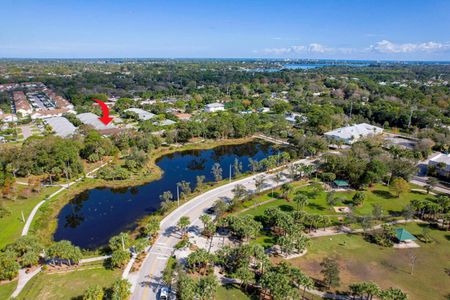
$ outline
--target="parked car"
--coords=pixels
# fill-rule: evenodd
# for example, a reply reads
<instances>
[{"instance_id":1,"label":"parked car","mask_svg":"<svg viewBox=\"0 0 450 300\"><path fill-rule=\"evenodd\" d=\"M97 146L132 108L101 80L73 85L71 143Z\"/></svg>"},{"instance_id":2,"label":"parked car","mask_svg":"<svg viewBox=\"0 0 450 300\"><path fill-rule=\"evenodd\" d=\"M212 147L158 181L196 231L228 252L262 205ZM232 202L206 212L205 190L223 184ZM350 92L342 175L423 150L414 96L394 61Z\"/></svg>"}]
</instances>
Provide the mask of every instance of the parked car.
<instances>
[{"instance_id":1,"label":"parked car","mask_svg":"<svg viewBox=\"0 0 450 300\"><path fill-rule=\"evenodd\" d=\"M206 215L207 214L213 215L215 212L215 207L213 206L208 208L205 210Z\"/></svg>"},{"instance_id":2,"label":"parked car","mask_svg":"<svg viewBox=\"0 0 450 300\"><path fill-rule=\"evenodd\" d=\"M162 300L169 300L169 294L170 292L168 287L162 287L160 290L159 299Z\"/></svg>"}]
</instances>

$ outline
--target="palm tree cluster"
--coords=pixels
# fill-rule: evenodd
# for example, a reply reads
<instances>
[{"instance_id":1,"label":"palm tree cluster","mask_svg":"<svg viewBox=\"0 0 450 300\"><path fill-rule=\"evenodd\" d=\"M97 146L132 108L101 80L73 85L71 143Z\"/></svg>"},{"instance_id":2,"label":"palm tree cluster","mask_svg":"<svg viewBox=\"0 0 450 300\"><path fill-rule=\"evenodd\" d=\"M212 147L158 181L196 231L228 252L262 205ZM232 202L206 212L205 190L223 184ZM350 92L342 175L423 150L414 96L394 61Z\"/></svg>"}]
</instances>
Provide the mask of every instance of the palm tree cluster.
<instances>
[{"instance_id":1,"label":"palm tree cluster","mask_svg":"<svg viewBox=\"0 0 450 300\"><path fill-rule=\"evenodd\" d=\"M350 292L354 299L360 299L371 300L375 297L378 297L383 300L406 300L407 296L404 292L397 288L389 288L383 291L376 283L372 282L357 282L359 283L354 283L349 286Z\"/></svg>"}]
</instances>

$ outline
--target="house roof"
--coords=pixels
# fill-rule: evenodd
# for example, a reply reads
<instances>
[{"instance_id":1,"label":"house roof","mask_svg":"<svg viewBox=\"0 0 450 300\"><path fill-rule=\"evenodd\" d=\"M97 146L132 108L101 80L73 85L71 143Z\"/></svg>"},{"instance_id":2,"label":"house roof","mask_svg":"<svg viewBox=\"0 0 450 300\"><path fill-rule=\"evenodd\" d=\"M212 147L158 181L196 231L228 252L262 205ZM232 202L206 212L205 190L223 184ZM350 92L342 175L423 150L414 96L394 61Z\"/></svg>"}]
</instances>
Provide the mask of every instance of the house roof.
<instances>
[{"instance_id":1,"label":"house roof","mask_svg":"<svg viewBox=\"0 0 450 300\"><path fill-rule=\"evenodd\" d=\"M211 104L207 104L206 107L211 108L217 108L224 107L224 104L220 103L209 103Z\"/></svg>"},{"instance_id":2,"label":"house roof","mask_svg":"<svg viewBox=\"0 0 450 300\"><path fill-rule=\"evenodd\" d=\"M443 163L447 165L450 165L450 154L446 154L440 153L435 156L431 158L430 157L430 161L437 163Z\"/></svg>"},{"instance_id":3,"label":"house roof","mask_svg":"<svg viewBox=\"0 0 450 300\"><path fill-rule=\"evenodd\" d=\"M91 126L95 128L93 129L99 130L103 130L116 129L117 127L111 122L107 125L106 125L99 120L99 116L95 114L89 112L87 113L82 113L77 115L77 118L83 123Z\"/></svg>"},{"instance_id":4,"label":"house roof","mask_svg":"<svg viewBox=\"0 0 450 300\"><path fill-rule=\"evenodd\" d=\"M384 129L366 123L356 124L357 125L348 126L336 129L325 133L325 136L336 137L342 139L348 140L353 139L357 139L361 137L365 137L370 135L382 133Z\"/></svg>"},{"instance_id":5,"label":"house roof","mask_svg":"<svg viewBox=\"0 0 450 300\"><path fill-rule=\"evenodd\" d=\"M414 236L405 229L403 228L397 228L395 231L396 238L400 241L415 240L417 240L415 236Z\"/></svg>"},{"instance_id":6,"label":"house roof","mask_svg":"<svg viewBox=\"0 0 450 300\"><path fill-rule=\"evenodd\" d=\"M125 112L132 112L137 114L139 119L142 120L148 120L153 118L154 116L155 118L155 114L149 112L141 109L139 108L128 108L130 109L126 109Z\"/></svg>"},{"instance_id":7,"label":"house roof","mask_svg":"<svg viewBox=\"0 0 450 300\"><path fill-rule=\"evenodd\" d=\"M55 131L55 134L62 137L66 137L71 135L75 133L76 129L76 127L65 118L63 117L53 117L45 120L45 122L52 127L53 131Z\"/></svg>"},{"instance_id":8,"label":"house roof","mask_svg":"<svg viewBox=\"0 0 450 300\"><path fill-rule=\"evenodd\" d=\"M157 124L157 125L162 126L167 126L171 125L176 124L176 122L168 119L164 119L166 120L163 120L158 123Z\"/></svg>"}]
</instances>

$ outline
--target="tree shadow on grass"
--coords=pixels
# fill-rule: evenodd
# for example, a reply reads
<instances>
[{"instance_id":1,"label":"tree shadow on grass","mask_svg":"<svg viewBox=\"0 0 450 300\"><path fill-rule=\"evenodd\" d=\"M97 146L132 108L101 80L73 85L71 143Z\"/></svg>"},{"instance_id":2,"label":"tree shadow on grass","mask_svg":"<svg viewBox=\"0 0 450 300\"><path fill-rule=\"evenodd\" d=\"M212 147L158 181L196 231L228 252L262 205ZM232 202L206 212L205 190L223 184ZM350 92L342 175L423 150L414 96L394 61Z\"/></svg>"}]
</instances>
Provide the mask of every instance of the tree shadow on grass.
<instances>
[{"instance_id":1,"label":"tree shadow on grass","mask_svg":"<svg viewBox=\"0 0 450 300\"><path fill-rule=\"evenodd\" d=\"M307 206L312 209L314 209L322 211L326 210L326 207L323 206L319 204L315 203L309 203Z\"/></svg>"},{"instance_id":2,"label":"tree shadow on grass","mask_svg":"<svg viewBox=\"0 0 450 300\"><path fill-rule=\"evenodd\" d=\"M388 210L389 217L390 216L394 217L398 217L402 216L402 211Z\"/></svg>"},{"instance_id":3,"label":"tree shadow on grass","mask_svg":"<svg viewBox=\"0 0 450 300\"><path fill-rule=\"evenodd\" d=\"M236 289L240 290L248 296L250 300L256 300L260 299L258 295L258 289L254 288L250 286L245 289L244 287L240 287L239 284L233 283L228 283L222 286L228 290Z\"/></svg>"},{"instance_id":4,"label":"tree shadow on grass","mask_svg":"<svg viewBox=\"0 0 450 300\"><path fill-rule=\"evenodd\" d=\"M392 195L389 191L379 190L375 190L371 192L376 195L385 199L389 199L396 198L396 197Z\"/></svg>"},{"instance_id":5,"label":"tree shadow on grass","mask_svg":"<svg viewBox=\"0 0 450 300\"><path fill-rule=\"evenodd\" d=\"M293 207L289 205L283 204L284 205L280 205L279 208L281 210L285 212L291 212L295 209Z\"/></svg>"}]
</instances>

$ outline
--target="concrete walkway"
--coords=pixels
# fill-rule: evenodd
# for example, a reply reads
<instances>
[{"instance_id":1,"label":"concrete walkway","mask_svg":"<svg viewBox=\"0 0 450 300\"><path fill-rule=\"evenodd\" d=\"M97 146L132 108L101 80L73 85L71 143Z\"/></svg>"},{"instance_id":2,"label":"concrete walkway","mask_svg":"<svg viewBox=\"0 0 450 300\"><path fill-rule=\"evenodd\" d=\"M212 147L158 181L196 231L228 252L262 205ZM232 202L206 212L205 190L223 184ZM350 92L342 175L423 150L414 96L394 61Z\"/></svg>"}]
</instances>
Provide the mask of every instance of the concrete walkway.
<instances>
[{"instance_id":1,"label":"concrete walkway","mask_svg":"<svg viewBox=\"0 0 450 300\"><path fill-rule=\"evenodd\" d=\"M253 137L267 141L271 143L282 145L291 145L288 142L277 138L272 137L262 134L257 134L253 136Z\"/></svg>"},{"instance_id":2,"label":"concrete walkway","mask_svg":"<svg viewBox=\"0 0 450 300\"><path fill-rule=\"evenodd\" d=\"M24 227L22 232L22 236L27 235L30 228L33 220L37 212L42 205L48 200L54 197L72 185L78 182L84 178L81 177L71 182L55 192L49 196L45 199L39 202L33 209L27 219ZM18 284L15 291L13 292L12 297L17 297L20 293L28 281L33 277L40 272L42 268L40 266L39 268L30 273L26 273L24 269L19 270ZM85 263L106 259L111 256L100 256L102 257L97 257L85 259L80 260L80 264ZM101 168L108 164L110 162L106 162L85 175L90 175L96 172Z\"/></svg>"},{"instance_id":3,"label":"concrete walkway","mask_svg":"<svg viewBox=\"0 0 450 300\"><path fill-rule=\"evenodd\" d=\"M18 284L15 290L11 296L13 298L17 297L29 281L42 270L42 267L38 267L37 269L32 272L28 273L26 273L26 268L22 269L19 270L18 283ZM85 259L81 259L79 263L80 265L92 262L99 261L107 259L111 257L111 255L106 255L104 256L94 257Z\"/></svg>"},{"instance_id":4,"label":"concrete walkway","mask_svg":"<svg viewBox=\"0 0 450 300\"><path fill-rule=\"evenodd\" d=\"M37 269L32 272L28 273L26 273L26 269L23 269L19 270L19 273L18 284L15 290L11 296L12 298L16 298L17 297L28 282L32 278L41 271L42 267L38 267Z\"/></svg>"},{"instance_id":5,"label":"concrete walkway","mask_svg":"<svg viewBox=\"0 0 450 300\"><path fill-rule=\"evenodd\" d=\"M103 255L105 256L91 257L93 258L81 259L79 263L79 264L83 264L99 261L108 259L112 256L110 255Z\"/></svg>"},{"instance_id":6,"label":"concrete walkway","mask_svg":"<svg viewBox=\"0 0 450 300\"><path fill-rule=\"evenodd\" d=\"M46 201L51 199L63 191L67 189L71 186L75 184L83 179L83 177L79 177L79 178L65 185L55 192L50 195L45 199L39 202L33 209L27 219L21 235L23 236L27 235L30 228L33 220L36 214L39 209ZM96 172L101 168L108 164L110 162L105 163L86 174L86 178L87 177Z\"/></svg>"},{"instance_id":7,"label":"concrete walkway","mask_svg":"<svg viewBox=\"0 0 450 300\"><path fill-rule=\"evenodd\" d=\"M328 227L324 229L319 229L313 232L306 234L308 237L313 238L320 237L337 235L344 234L363 233L365 231L362 229L352 229L348 227L344 226L340 228L339 228L335 226L331 227ZM374 226L366 231L371 231L376 230L382 228L383 225L388 225L403 224L412 222L421 223L427 223L427 222L417 219L411 219L407 220L399 220L385 223Z\"/></svg>"}]
</instances>

